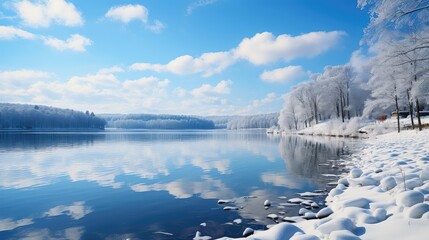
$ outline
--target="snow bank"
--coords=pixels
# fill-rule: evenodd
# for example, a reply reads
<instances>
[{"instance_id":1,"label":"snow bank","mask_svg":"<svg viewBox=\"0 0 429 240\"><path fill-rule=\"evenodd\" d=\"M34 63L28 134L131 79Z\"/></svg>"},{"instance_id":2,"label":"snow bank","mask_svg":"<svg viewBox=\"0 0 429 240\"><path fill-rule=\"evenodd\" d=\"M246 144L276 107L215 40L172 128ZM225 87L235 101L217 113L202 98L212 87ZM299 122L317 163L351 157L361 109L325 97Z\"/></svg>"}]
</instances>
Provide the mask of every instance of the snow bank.
<instances>
[{"instance_id":1,"label":"snow bank","mask_svg":"<svg viewBox=\"0 0 429 240\"><path fill-rule=\"evenodd\" d=\"M426 239L429 233L429 130L419 131L404 131L400 133L391 133L371 138L366 140L366 145L361 152L354 154L353 159L355 166L350 173L341 178L337 187L331 190L326 199L327 207L318 211L315 215L318 219L296 221L296 223L289 223L281 222L265 231L256 231L246 239L406 239ZM288 201L301 205L306 199L294 198ZM294 220L302 217L284 217L282 221ZM314 214L310 210L302 209L300 214Z\"/></svg>"},{"instance_id":2,"label":"snow bank","mask_svg":"<svg viewBox=\"0 0 429 240\"><path fill-rule=\"evenodd\" d=\"M350 119L343 122L339 119L334 119L326 121L298 131L297 133L303 135L311 135L334 136L341 136L351 137L368 136L379 135L397 131L397 122L396 118L389 118L384 121L373 121L357 117ZM408 116L408 118L401 118L400 121L401 128L402 130L411 128L411 120ZM423 125L429 125L429 117L422 117L421 120ZM417 119L413 119L415 120L415 126L417 129Z\"/></svg>"}]
</instances>

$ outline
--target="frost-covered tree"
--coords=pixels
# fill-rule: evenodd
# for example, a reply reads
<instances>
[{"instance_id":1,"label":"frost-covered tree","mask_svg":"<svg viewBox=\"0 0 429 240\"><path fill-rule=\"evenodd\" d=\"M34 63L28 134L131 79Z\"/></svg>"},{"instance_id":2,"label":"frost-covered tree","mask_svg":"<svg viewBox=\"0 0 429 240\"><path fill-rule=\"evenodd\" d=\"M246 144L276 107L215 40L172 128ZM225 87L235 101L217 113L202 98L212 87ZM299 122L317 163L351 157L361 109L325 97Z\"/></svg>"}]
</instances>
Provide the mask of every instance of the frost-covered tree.
<instances>
[{"instance_id":1,"label":"frost-covered tree","mask_svg":"<svg viewBox=\"0 0 429 240\"><path fill-rule=\"evenodd\" d=\"M428 34L429 18L429 0L358 0L358 6L363 9L368 8L370 16L370 22L365 31L364 41L371 47L375 45L390 45L396 47L382 58L378 57L380 62L394 62L393 66L400 67L404 67L409 74L408 86L405 90L409 101L408 107L411 114L412 125L414 126L412 115L415 106L419 129L421 130L420 110L422 109L421 104L421 99L426 99L428 94L425 90L427 83L428 56L429 42Z\"/></svg>"}]
</instances>

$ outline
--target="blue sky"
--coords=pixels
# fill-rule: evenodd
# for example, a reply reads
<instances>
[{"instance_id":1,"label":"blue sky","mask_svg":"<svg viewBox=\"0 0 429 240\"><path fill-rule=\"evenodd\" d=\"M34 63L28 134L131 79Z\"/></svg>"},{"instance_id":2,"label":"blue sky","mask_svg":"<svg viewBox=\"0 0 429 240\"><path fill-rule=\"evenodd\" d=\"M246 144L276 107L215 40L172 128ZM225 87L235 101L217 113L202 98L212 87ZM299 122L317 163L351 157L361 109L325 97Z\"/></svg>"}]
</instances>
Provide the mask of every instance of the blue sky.
<instances>
[{"instance_id":1,"label":"blue sky","mask_svg":"<svg viewBox=\"0 0 429 240\"><path fill-rule=\"evenodd\" d=\"M159 113L213 115L254 114L280 111L283 101L281 97L295 84L308 78L309 73L321 72L324 66L348 63L352 53L358 49L363 30L369 21L367 13L356 8L356 1L334 0L265 0L149 0L145 1L127 0L11 0L2 2L0 6L0 101L49 105L80 110L89 110L99 113Z\"/></svg>"}]
</instances>

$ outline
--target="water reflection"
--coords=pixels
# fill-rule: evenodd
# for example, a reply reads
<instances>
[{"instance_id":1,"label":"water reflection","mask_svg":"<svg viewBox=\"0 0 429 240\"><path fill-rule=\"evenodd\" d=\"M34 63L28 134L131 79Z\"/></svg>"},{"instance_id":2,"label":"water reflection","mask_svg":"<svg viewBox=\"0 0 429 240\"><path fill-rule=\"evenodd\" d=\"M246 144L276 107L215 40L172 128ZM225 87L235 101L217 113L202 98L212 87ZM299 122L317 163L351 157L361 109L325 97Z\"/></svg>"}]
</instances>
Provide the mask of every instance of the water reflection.
<instances>
[{"instance_id":1,"label":"water reflection","mask_svg":"<svg viewBox=\"0 0 429 240\"><path fill-rule=\"evenodd\" d=\"M338 159L345 148L345 142L336 140L303 138L299 136L269 138L262 131L234 132L217 131L197 132L142 132L54 133L15 133L0 134L0 192L2 196L0 208L0 238L69 239L115 239L119 238L166 239L164 235L155 232L172 232L175 239L188 239L194 236L196 230L201 230L213 237L219 237L223 235L239 236L246 224L269 224L266 215L280 210L276 208L265 210L262 204L267 198L279 203L278 196L296 196L297 192L309 191L324 187L328 179L321 174L338 174L341 170L330 167L328 160ZM233 199L236 205L241 207L239 211L225 212L216 203L218 199ZM236 218L245 218L244 225L224 225ZM209 226L202 229L200 222L210 222ZM257 198L243 198L250 195Z\"/></svg>"}]
</instances>

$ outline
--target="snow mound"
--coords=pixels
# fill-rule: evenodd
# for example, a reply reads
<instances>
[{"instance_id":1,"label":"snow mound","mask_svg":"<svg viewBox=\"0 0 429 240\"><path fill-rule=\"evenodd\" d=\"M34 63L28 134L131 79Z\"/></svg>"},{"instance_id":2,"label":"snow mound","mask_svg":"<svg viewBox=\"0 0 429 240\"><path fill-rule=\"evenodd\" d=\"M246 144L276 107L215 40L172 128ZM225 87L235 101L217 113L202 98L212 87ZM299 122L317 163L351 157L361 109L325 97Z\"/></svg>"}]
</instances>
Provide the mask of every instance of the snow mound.
<instances>
[{"instance_id":1,"label":"snow mound","mask_svg":"<svg viewBox=\"0 0 429 240\"><path fill-rule=\"evenodd\" d=\"M294 225L290 223L280 223L269 229L269 231L258 231L253 234L252 239L265 240L282 240L289 239L294 235L299 232L300 233L304 233L301 229Z\"/></svg>"},{"instance_id":2,"label":"snow mound","mask_svg":"<svg viewBox=\"0 0 429 240\"><path fill-rule=\"evenodd\" d=\"M349 173L349 177L352 178L359 178L363 173L361 169L357 168L353 168Z\"/></svg>"},{"instance_id":3,"label":"snow mound","mask_svg":"<svg viewBox=\"0 0 429 240\"><path fill-rule=\"evenodd\" d=\"M322 209L316 214L316 217L320 219L323 218L327 217L333 213L333 210L331 208L327 207L326 207Z\"/></svg>"},{"instance_id":4,"label":"snow mound","mask_svg":"<svg viewBox=\"0 0 429 240\"><path fill-rule=\"evenodd\" d=\"M418 203L420 203L424 201L424 195L421 193L417 191L411 190L407 191L406 191L399 194L396 199L396 203L398 206L409 207L410 207Z\"/></svg>"},{"instance_id":5,"label":"snow mound","mask_svg":"<svg viewBox=\"0 0 429 240\"><path fill-rule=\"evenodd\" d=\"M321 239L316 236L311 234L305 234L298 232L294 234L290 239L291 240L319 240Z\"/></svg>"},{"instance_id":6,"label":"snow mound","mask_svg":"<svg viewBox=\"0 0 429 240\"><path fill-rule=\"evenodd\" d=\"M369 208L369 204L371 201L366 198L355 198L357 199L353 199L346 201L342 202L341 206L344 208L349 207L367 208Z\"/></svg>"},{"instance_id":7,"label":"snow mound","mask_svg":"<svg viewBox=\"0 0 429 240\"><path fill-rule=\"evenodd\" d=\"M353 222L348 218L340 217L335 219L334 219L320 225L317 229L317 230L323 234L328 234L334 231L343 230L347 230L351 231L355 229L355 226Z\"/></svg>"},{"instance_id":8,"label":"snow mound","mask_svg":"<svg viewBox=\"0 0 429 240\"><path fill-rule=\"evenodd\" d=\"M347 230L338 230L340 231L335 231L330 234L329 239L332 240L360 240L360 238L355 235L351 232Z\"/></svg>"},{"instance_id":9,"label":"snow mound","mask_svg":"<svg viewBox=\"0 0 429 240\"><path fill-rule=\"evenodd\" d=\"M429 212L429 204L423 203L418 203L408 209L408 217L411 218L422 218L422 217L425 213Z\"/></svg>"},{"instance_id":10,"label":"snow mound","mask_svg":"<svg viewBox=\"0 0 429 240\"><path fill-rule=\"evenodd\" d=\"M388 176L384 178L380 181L380 185L381 187L384 191L388 191L394 188L397 184L395 178L391 176Z\"/></svg>"},{"instance_id":11,"label":"snow mound","mask_svg":"<svg viewBox=\"0 0 429 240\"><path fill-rule=\"evenodd\" d=\"M426 166L422 171L420 175L420 179L423 181L429 180L429 166Z\"/></svg>"}]
</instances>

